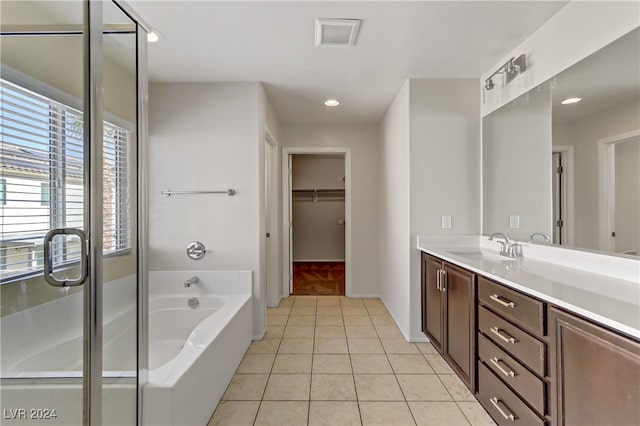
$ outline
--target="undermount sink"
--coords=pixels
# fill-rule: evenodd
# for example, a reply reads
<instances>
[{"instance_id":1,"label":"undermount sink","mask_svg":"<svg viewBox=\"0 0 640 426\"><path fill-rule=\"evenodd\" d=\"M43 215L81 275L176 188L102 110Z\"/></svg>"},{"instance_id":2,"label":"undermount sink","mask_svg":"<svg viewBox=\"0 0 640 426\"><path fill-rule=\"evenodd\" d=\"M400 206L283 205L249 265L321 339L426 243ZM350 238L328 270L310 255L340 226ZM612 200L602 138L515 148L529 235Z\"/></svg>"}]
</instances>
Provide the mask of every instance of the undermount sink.
<instances>
[{"instance_id":1,"label":"undermount sink","mask_svg":"<svg viewBox=\"0 0 640 426\"><path fill-rule=\"evenodd\" d=\"M501 263L515 260L509 258L488 252L480 250L475 249L469 249L467 250L450 250L449 253L458 256L463 257L470 260L474 260L489 261L497 263Z\"/></svg>"}]
</instances>

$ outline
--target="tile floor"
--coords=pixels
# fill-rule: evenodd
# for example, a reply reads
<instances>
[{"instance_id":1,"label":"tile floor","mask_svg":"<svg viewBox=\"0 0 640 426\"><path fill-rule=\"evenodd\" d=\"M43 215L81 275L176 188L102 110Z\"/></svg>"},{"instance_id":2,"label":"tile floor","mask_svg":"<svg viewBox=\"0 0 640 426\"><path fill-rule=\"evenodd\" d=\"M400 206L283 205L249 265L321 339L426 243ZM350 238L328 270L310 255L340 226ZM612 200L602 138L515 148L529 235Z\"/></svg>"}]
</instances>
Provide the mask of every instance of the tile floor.
<instances>
[{"instance_id":1,"label":"tile floor","mask_svg":"<svg viewBox=\"0 0 640 426\"><path fill-rule=\"evenodd\" d=\"M268 309L268 329L264 339L252 343L210 421L210 425L330 425L494 425L492 420L450 368L428 343L407 343L382 303L379 299L353 299L342 296L293 296L282 301L279 307Z\"/></svg>"}]
</instances>

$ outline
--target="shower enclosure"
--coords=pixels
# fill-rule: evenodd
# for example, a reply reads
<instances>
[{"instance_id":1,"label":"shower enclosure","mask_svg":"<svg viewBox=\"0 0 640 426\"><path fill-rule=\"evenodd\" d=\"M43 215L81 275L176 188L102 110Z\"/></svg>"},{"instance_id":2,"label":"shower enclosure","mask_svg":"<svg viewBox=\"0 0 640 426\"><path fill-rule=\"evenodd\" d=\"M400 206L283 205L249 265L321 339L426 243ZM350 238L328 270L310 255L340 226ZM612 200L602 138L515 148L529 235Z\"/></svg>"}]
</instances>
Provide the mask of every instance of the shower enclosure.
<instances>
[{"instance_id":1,"label":"shower enclosure","mask_svg":"<svg viewBox=\"0 0 640 426\"><path fill-rule=\"evenodd\" d=\"M146 220L144 214L144 150L146 135L146 41L148 28L127 5L119 1L51 0L47 1L4 1L0 2L0 196L0 352L1 358L0 421L3 425L36 423L65 425L140 424L140 390L146 375L146 262L145 258Z\"/></svg>"}]
</instances>

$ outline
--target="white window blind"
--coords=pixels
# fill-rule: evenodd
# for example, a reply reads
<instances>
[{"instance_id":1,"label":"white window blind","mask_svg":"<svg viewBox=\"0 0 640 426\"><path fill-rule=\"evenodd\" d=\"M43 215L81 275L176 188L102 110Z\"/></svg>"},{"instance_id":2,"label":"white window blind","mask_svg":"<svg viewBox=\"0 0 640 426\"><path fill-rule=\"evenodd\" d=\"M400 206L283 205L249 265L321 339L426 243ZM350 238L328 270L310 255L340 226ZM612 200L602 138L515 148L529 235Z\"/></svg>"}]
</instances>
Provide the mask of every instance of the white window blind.
<instances>
[{"instance_id":1,"label":"white window blind","mask_svg":"<svg viewBox=\"0 0 640 426\"><path fill-rule=\"evenodd\" d=\"M41 272L43 263L43 238L47 231L54 228L83 228L84 208L83 129L82 112L0 78L0 178L4 182L3 203L0 207L2 214L0 226L0 278L3 282ZM103 191L104 237L103 249L105 254L131 249L131 230L129 204L129 148L131 133L126 129L104 121ZM54 267L78 261L80 251L79 240L57 238L53 245Z\"/></svg>"}]
</instances>

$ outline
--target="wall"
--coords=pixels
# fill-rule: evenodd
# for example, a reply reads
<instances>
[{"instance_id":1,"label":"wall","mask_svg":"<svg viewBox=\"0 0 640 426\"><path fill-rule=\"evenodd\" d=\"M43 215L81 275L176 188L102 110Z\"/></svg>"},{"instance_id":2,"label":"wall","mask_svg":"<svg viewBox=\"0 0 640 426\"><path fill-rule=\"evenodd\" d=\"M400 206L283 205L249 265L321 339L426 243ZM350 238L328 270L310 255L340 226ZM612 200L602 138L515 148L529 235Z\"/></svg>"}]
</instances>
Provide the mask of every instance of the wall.
<instances>
[{"instance_id":1,"label":"wall","mask_svg":"<svg viewBox=\"0 0 640 426\"><path fill-rule=\"evenodd\" d=\"M378 219L379 200L378 185L379 134L377 125L360 124L362 125L342 125L332 126L310 125L291 125L282 127L282 147L338 147L351 148L351 173L352 215L353 221L351 225L352 241L352 275L351 297L376 296L380 295L378 261L378 246L379 242Z\"/></svg>"},{"instance_id":2,"label":"wall","mask_svg":"<svg viewBox=\"0 0 640 426\"><path fill-rule=\"evenodd\" d=\"M409 338L410 322L410 312L409 307L413 305L410 300L410 254L411 250L410 227L410 175L409 171L410 151L410 84L407 80L384 115L380 125L381 140L379 169L380 209L379 231L380 239L380 296L386 307L405 336Z\"/></svg>"},{"instance_id":3,"label":"wall","mask_svg":"<svg viewBox=\"0 0 640 426\"><path fill-rule=\"evenodd\" d=\"M616 233L615 248L616 252L624 252L631 251L636 255L640 255L640 137L635 140L615 145L616 188L615 197L615 229Z\"/></svg>"},{"instance_id":4,"label":"wall","mask_svg":"<svg viewBox=\"0 0 640 426\"><path fill-rule=\"evenodd\" d=\"M559 12L546 22L533 34L486 71L480 81L480 90L489 76L510 58L525 53L527 56L528 70L503 90L497 88L485 94L485 101L482 105L482 116L486 115L552 77L640 25L640 2L632 1L573 1L563 8Z\"/></svg>"},{"instance_id":5,"label":"wall","mask_svg":"<svg viewBox=\"0 0 640 426\"><path fill-rule=\"evenodd\" d=\"M408 334L412 340L417 341L425 338L421 332L420 275L421 268L420 253L417 249L417 235L434 234L480 234L480 101L477 91L477 79L435 80L410 80L410 144L409 159L410 181L410 253L411 259L410 274L410 326ZM452 229L441 229L441 215L452 215Z\"/></svg>"},{"instance_id":6,"label":"wall","mask_svg":"<svg viewBox=\"0 0 640 426\"><path fill-rule=\"evenodd\" d=\"M640 103L638 99L604 112L586 117L576 122L562 123L553 122L553 145L570 145L575 146L575 212L575 245L579 247L597 250L599 246L599 218L598 189L599 185L598 168L598 141L604 139L640 129Z\"/></svg>"},{"instance_id":7,"label":"wall","mask_svg":"<svg viewBox=\"0 0 640 426\"><path fill-rule=\"evenodd\" d=\"M260 189L260 146L262 141L260 123L259 85L255 83L155 83L150 85L149 134L150 143L149 150L149 270L183 270L187 279L191 270L253 270L254 334L259 335L264 332L266 320L264 286L261 277L260 230L261 226ZM183 190L222 190L233 187L238 193L233 197L217 194L161 196L162 189ZM207 256L197 262L186 257L185 250L190 241L202 241L207 247Z\"/></svg>"},{"instance_id":8,"label":"wall","mask_svg":"<svg viewBox=\"0 0 640 426\"><path fill-rule=\"evenodd\" d=\"M293 221L293 261L345 261L345 206L344 193L318 193L314 201L313 193L309 192L299 193L294 193L292 209ZM344 156L337 157L324 155L293 155L292 166L292 185L294 189L344 189L344 182L340 179L345 176L345 160Z\"/></svg>"},{"instance_id":9,"label":"wall","mask_svg":"<svg viewBox=\"0 0 640 426\"><path fill-rule=\"evenodd\" d=\"M552 203L551 142L552 138L551 119L551 94L548 90L528 92L512 104L506 105L484 118L483 125L483 221L482 233L486 235L496 232L508 233L512 237L528 238L533 232L543 232L548 235L552 235ZM519 216L519 228L511 229L509 221L509 215Z\"/></svg>"}]
</instances>

